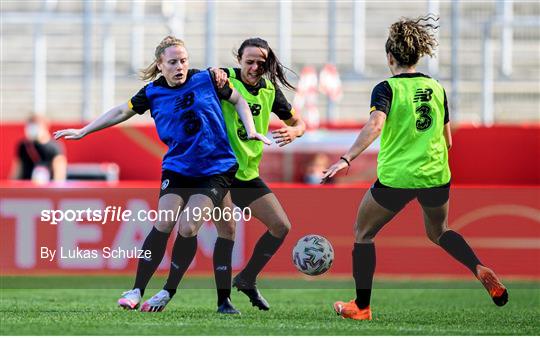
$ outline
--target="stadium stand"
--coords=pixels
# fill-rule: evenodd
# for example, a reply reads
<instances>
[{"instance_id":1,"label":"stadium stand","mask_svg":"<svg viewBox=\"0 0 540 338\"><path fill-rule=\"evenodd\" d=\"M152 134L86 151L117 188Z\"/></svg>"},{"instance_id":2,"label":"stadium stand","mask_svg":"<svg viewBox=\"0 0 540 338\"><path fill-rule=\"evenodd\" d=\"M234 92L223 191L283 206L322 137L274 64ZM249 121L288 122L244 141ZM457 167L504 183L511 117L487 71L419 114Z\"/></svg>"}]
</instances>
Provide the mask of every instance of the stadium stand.
<instances>
[{"instance_id":1,"label":"stadium stand","mask_svg":"<svg viewBox=\"0 0 540 338\"><path fill-rule=\"evenodd\" d=\"M427 2L366 2L366 58L364 74L354 74L352 66L352 2L337 2L336 51L337 66L342 77L344 94L337 106L340 121L361 122L366 120L371 87L389 74L384 61L384 45L388 25L401 16L418 16L427 12ZM92 44L93 74L92 90L89 94L82 91L83 54L83 24L54 20L43 25L47 43L47 115L54 121L80 121L82 95L90 96L93 103L92 114L100 114L103 25L94 23ZM494 98L496 123L537 122L539 118L540 84L540 30L538 26L513 28L513 71L509 78L495 71ZM459 121L476 123L481 121L480 112L482 108L482 29L485 22L494 21L497 14L497 1L460 3L459 14L460 35L459 46ZM32 24L4 23L2 27L2 120L7 121L18 121L31 110L33 85L30 80L33 56L32 50L34 29ZM278 46L278 2L216 2L216 35L215 40L217 65L234 66L232 51L247 36L263 36L273 45ZM320 70L328 59L328 2L302 2L292 3L292 35L291 68L298 73L304 65L311 65ZM110 33L115 36L116 74L115 102L126 100L140 88L141 84L129 63L131 23L123 21L113 25ZM193 67L204 68L206 2L190 2L185 8L182 38L187 42ZM451 2L441 2L439 74L435 75L450 91L451 69ZM163 23L144 24L144 62L150 62L154 45L169 32L164 18ZM40 2L7 2L2 5L2 14L15 13L30 15L40 13ZM540 16L540 3L515 1L513 7L514 18ZM83 2L62 1L57 3L52 13L82 18ZM500 28L493 28L495 70L500 67ZM162 15L161 2L149 2L145 4L145 15ZM124 1L115 3L115 14L130 15L132 4ZM94 2L94 19L103 16L104 2ZM325 97L319 96L320 111L324 114L326 105ZM420 70L427 71L426 65L421 63ZM150 122L148 117L139 121ZM295 94L288 92L289 99Z\"/></svg>"}]
</instances>

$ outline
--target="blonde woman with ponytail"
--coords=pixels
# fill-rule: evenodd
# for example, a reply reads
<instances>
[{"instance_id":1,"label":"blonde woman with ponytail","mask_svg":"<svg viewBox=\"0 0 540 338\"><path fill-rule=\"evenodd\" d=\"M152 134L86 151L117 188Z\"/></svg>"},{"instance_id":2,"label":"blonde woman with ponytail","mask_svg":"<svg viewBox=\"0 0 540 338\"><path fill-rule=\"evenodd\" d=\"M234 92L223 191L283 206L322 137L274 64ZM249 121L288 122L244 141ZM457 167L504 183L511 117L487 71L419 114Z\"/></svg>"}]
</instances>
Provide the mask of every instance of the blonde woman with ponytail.
<instances>
[{"instance_id":1,"label":"blonde woman with ponytail","mask_svg":"<svg viewBox=\"0 0 540 338\"><path fill-rule=\"evenodd\" d=\"M374 239L378 232L413 199L417 199L422 208L427 236L434 243L443 249L472 272L484 286L496 305L503 306L508 300L508 292L492 270L483 265L463 237L448 227L450 172L448 164L448 151L452 144L447 100L444 88L434 79L415 70L421 56L433 56L437 43L432 31L439 27L432 23L438 21L437 17L428 16L415 19L403 18L391 25L386 45L386 59L392 76L374 87L372 94L369 119L349 151L342 156L340 160L324 171L323 183L341 170L347 167L380 135L381 141L377 171L378 179L366 193L360 205L355 225L355 241L353 249L353 275L356 286L356 299L347 302L337 301L333 307L339 316L356 320L372 320L370 301L376 257Z\"/></svg>"},{"instance_id":2,"label":"blonde woman with ponytail","mask_svg":"<svg viewBox=\"0 0 540 338\"><path fill-rule=\"evenodd\" d=\"M153 63L141 71L141 80L150 82L128 101L106 112L81 129L66 129L55 132L55 138L74 140L81 139L91 133L120 123L149 110L161 141L169 147L163 158L161 188L158 206L160 216L167 213L162 211L192 210L219 207L223 204L225 199L230 199L229 188L239 166L228 140L220 100L226 100L236 107L249 139L271 144L267 138L256 131L249 107L246 102L232 86L226 85L219 89L214 74L209 71L189 70L189 56L183 41L168 35L156 46ZM142 249L151 252L150 259L140 259L133 288L125 292L118 301L120 307L131 310L139 308L147 284L163 258L169 236L174 227L178 222L178 234L173 247L171 262L171 271L163 290L142 304L141 312L161 312L173 296L180 281L194 257L197 247L197 234L204 220L182 212L179 220L161 219L156 222L144 242ZM229 301L224 313L238 313Z\"/></svg>"}]
</instances>

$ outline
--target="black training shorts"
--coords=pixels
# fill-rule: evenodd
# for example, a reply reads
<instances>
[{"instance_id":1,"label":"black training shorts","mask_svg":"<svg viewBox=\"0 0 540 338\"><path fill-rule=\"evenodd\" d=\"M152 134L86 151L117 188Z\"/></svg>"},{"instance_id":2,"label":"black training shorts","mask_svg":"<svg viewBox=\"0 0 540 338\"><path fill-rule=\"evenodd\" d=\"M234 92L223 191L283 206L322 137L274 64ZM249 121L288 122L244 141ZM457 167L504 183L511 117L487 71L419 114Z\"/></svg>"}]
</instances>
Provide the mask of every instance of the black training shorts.
<instances>
[{"instance_id":1,"label":"black training shorts","mask_svg":"<svg viewBox=\"0 0 540 338\"><path fill-rule=\"evenodd\" d=\"M377 180L370 189L372 195L376 202L385 208L398 213L407 203L416 198L422 206L431 207L439 207L446 203L449 199L450 182L444 185L438 187L428 188L408 189L388 187Z\"/></svg>"},{"instance_id":2,"label":"black training shorts","mask_svg":"<svg viewBox=\"0 0 540 338\"><path fill-rule=\"evenodd\" d=\"M209 197L215 206L219 206L221 202L228 192L235 176L238 167L237 163L225 173L202 177L194 177L184 176L178 173L168 170L163 170L161 182L160 198L167 194L175 194L181 197L186 204L190 196L197 194L201 194Z\"/></svg>"},{"instance_id":3,"label":"black training shorts","mask_svg":"<svg viewBox=\"0 0 540 338\"><path fill-rule=\"evenodd\" d=\"M242 209L249 206L252 202L263 196L272 192L271 190L260 177L258 177L248 181L243 181L235 178L231 186L231 195L233 203L238 207Z\"/></svg>"}]
</instances>

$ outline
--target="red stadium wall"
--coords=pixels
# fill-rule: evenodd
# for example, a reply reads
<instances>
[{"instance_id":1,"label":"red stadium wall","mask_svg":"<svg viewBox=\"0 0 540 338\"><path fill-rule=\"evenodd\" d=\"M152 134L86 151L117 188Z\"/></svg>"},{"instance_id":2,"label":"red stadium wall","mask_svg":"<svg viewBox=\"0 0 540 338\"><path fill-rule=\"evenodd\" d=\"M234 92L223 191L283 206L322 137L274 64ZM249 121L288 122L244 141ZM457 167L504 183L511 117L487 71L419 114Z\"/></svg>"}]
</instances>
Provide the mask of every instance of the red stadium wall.
<instances>
[{"instance_id":1,"label":"red stadium wall","mask_svg":"<svg viewBox=\"0 0 540 338\"><path fill-rule=\"evenodd\" d=\"M60 273L133 273L136 266L136 259L66 258L49 260L41 256L42 247L57 250L63 248L66 254L69 249L99 250L105 247L129 249L139 247L153 224L149 221L109 221L104 223L88 221L74 222L64 221L54 225L40 220L42 210L55 209L65 210L104 209L107 205L135 211L156 209L157 191L152 183L123 183L113 186L86 183L36 188L28 184L0 182L0 218L1 226L0 269L3 274ZM540 192L538 187L500 187L470 188L453 186L451 196L450 227L462 233L476 250L481 260L505 277L540 278ZM367 187L332 188L273 185L274 190L286 210L293 225L284 245L264 271L270 274L298 275L291 262L291 251L296 240L307 234L315 233L327 237L335 248L335 262L328 276L351 275L352 228L358 204ZM382 230L377 240L377 271L378 275L453 276L468 276L469 272L428 240L424 233L421 214L417 203L412 203ZM258 221L239 222L233 268L237 269L244 265L256 242L265 229ZM216 234L212 224L206 224L199 236L199 250L191 270L198 273L211 273L212 252ZM167 269L169 261L167 255L161 268Z\"/></svg>"},{"instance_id":2,"label":"red stadium wall","mask_svg":"<svg viewBox=\"0 0 540 338\"><path fill-rule=\"evenodd\" d=\"M450 154L450 162L454 184L540 184L540 125L529 126L498 126L490 128L480 127L460 127L453 132L454 145ZM69 163L86 162L116 162L120 167L120 180L159 180L161 158L166 149L160 142L153 126L142 126L140 127L116 127L101 131L97 134L87 136L84 140L64 142L68 157ZM10 168L15 152L16 143L23 136L23 124L3 124L0 126L1 146L0 180L8 178ZM262 161L261 171L265 177L273 181L283 180L283 176L277 172L283 167L283 156L277 153L268 154L269 161ZM309 154L295 153L293 161L297 164L305 163ZM298 181L302 177L303 165L295 165L293 178ZM351 174L362 169L358 163L351 169ZM51 130L70 127L66 125L52 125ZM374 159L369 158L369 163L373 163Z\"/></svg>"},{"instance_id":3,"label":"red stadium wall","mask_svg":"<svg viewBox=\"0 0 540 338\"><path fill-rule=\"evenodd\" d=\"M61 141L65 147L69 163L89 163L114 162L120 166L120 180L160 180L161 158L167 149L159 140L155 128L148 126L143 127L113 127L87 136L81 141ZM0 179L8 178L10 168L16 152L16 146L24 134L24 124L5 124L0 126L1 144L1 154ZM58 125L50 126L51 131L60 129L78 127L71 125Z\"/></svg>"},{"instance_id":4,"label":"red stadium wall","mask_svg":"<svg viewBox=\"0 0 540 338\"><path fill-rule=\"evenodd\" d=\"M467 184L540 184L540 126L535 124L530 126L499 126L488 128L463 127L456 130L453 136L453 147L450 153L450 164L454 183Z\"/></svg>"}]
</instances>

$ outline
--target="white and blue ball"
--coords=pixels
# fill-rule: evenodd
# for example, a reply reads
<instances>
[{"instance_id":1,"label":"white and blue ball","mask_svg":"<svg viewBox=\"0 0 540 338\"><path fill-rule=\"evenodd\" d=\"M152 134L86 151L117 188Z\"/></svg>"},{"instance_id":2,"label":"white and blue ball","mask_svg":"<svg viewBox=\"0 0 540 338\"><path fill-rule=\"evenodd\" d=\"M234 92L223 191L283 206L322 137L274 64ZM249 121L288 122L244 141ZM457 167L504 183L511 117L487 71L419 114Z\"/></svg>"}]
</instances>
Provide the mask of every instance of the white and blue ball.
<instances>
[{"instance_id":1,"label":"white and blue ball","mask_svg":"<svg viewBox=\"0 0 540 338\"><path fill-rule=\"evenodd\" d=\"M325 238L314 234L305 236L298 240L293 250L292 259L297 270L305 274L313 276L322 274L329 270L333 262L334 256L334 251L329 241Z\"/></svg>"}]
</instances>

